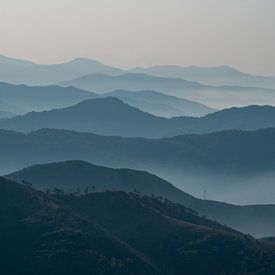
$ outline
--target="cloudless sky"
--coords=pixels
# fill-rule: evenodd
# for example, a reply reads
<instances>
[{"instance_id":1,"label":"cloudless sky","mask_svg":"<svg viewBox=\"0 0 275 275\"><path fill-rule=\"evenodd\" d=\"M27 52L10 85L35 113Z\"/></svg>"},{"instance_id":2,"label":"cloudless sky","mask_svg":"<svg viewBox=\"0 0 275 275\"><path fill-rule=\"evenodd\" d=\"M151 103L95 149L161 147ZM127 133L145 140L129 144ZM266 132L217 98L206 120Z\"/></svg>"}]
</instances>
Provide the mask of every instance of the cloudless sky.
<instances>
[{"instance_id":1,"label":"cloudless sky","mask_svg":"<svg viewBox=\"0 0 275 275\"><path fill-rule=\"evenodd\" d=\"M9 56L27 59L40 63L58 63L78 57L86 57L95 59L108 64L124 68L165 64L213 66L227 64L246 72L275 75L275 0L0 0L0 53Z\"/></svg>"}]
</instances>

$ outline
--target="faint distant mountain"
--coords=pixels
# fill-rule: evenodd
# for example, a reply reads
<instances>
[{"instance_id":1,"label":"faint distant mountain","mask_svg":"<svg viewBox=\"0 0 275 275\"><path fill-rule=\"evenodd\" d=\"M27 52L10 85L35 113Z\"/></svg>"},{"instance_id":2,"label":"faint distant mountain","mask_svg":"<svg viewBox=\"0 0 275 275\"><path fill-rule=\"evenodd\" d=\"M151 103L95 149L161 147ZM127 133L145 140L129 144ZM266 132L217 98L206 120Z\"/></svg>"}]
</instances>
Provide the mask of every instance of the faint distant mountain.
<instances>
[{"instance_id":1,"label":"faint distant mountain","mask_svg":"<svg viewBox=\"0 0 275 275\"><path fill-rule=\"evenodd\" d=\"M228 85L232 86L255 87L259 87L266 88L275 89L275 77L269 76L263 76L253 75L241 72L233 68L228 66L208 67L201 67L191 66L187 67L173 66L155 66L147 68L134 68L128 72L135 73L144 73L155 76L162 77L183 78L187 80L193 81L197 81L203 84L208 85L214 85L221 86Z\"/></svg>"},{"instance_id":2,"label":"faint distant mountain","mask_svg":"<svg viewBox=\"0 0 275 275\"><path fill-rule=\"evenodd\" d=\"M100 97L97 94L70 87L71 88L63 88L56 86L37 86L15 85L4 83L0 83L0 95L1 99L0 104L0 110L20 114L32 111L39 111L70 106L86 99ZM123 98L125 102L140 109L157 115L172 116L180 116L184 115L189 116L201 116L213 112L214 109L198 103L152 91L131 92L123 91L116 91L109 94L105 94L104 96L109 96Z\"/></svg>"},{"instance_id":3,"label":"faint distant mountain","mask_svg":"<svg viewBox=\"0 0 275 275\"><path fill-rule=\"evenodd\" d=\"M157 77L142 73L138 74L131 73L133 74L127 74L115 76L111 76L103 74L91 74L69 81L62 82L57 85L66 86L71 86L100 93L107 93L116 90L138 91L143 90L153 90L167 94L187 99L192 101L199 102L218 109L222 109L228 106L242 106L259 104L260 105L267 105L265 104L275 105L275 89L271 89L252 87L228 86L213 86L200 84L200 82L188 81L182 78Z\"/></svg>"},{"instance_id":4,"label":"faint distant mountain","mask_svg":"<svg viewBox=\"0 0 275 275\"><path fill-rule=\"evenodd\" d=\"M74 196L52 195L39 192L31 188L0 178L0 242L1 270L6 274L37 274L84 275L91 274L114 275L123 274L139 275L172 274L176 275L187 274L193 275L202 274L272 274L274 269L275 253L274 247L264 242L240 233L220 224L198 216L195 212L181 205L153 198L118 192L95 193L83 196Z\"/></svg>"},{"instance_id":5,"label":"faint distant mountain","mask_svg":"<svg viewBox=\"0 0 275 275\"><path fill-rule=\"evenodd\" d=\"M6 102L2 100L3 98L1 95L0 106L0 110L4 112L12 113L17 114L21 114L25 112L24 110L19 107L13 105ZM1 93L1 82L0 84L0 95Z\"/></svg>"},{"instance_id":6,"label":"faint distant mountain","mask_svg":"<svg viewBox=\"0 0 275 275\"><path fill-rule=\"evenodd\" d=\"M272 219L275 214L275 205L268 205L262 206L258 205L244 206L238 206L214 201L202 200L195 198L175 187L170 183L154 175L141 171L137 171L129 169L114 169L98 166L82 161L66 161L63 162L35 165L13 173L4 177L19 183L26 182L31 183L35 189L46 191L47 189L53 191L55 188L60 189L67 193L81 192L79 193L100 192L108 190L113 191L137 192L143 195L149 195L159 196L184 205L213 220L218 220L218 221L244 233L249 233L258 236L266 236L275 230L275 224Z\"/></svg>"},{"instance_id":7,"label":"faint distant mountain","mask_svg":"<svg viewBox=\"0 0 275 275\"><path fill-rule=\"evenodd\" d=\"M41 85L51 85L58 82L68 80L88 74L93 73L105 73L111 75L115 75L123 73L123 71L119 69L109 66L103 64L94 60L81 58L76 59L66 63L49 65L41 65L31 62L23 60L15 59L3 56L0 56L0 81L5 82L16 84Z\"/></svg>"},{"instance_id":8,"label":"faint distant mountain","mask_svg":"<svg viewBox=\"0 0 275 275\"><path fill-rule=\"evenodd\" d=\"M0 130L0 174L6 174L35 164L76 159L87 161L95 164L118 168L122 167L148 171L166 179L187 192L202 198L203 190L207 191L206 197L212 199L232 202L240 204L246 203L273 203L275 194L274 182L275 178L275 149L274 145L275 133L274 129L261 130L249 132L235 131L221 132L202 135L191 135L160 139L128 138L100 136L89 133L80 133L72 131L44 129L27 134L17 133L5 130Z\"/></svg>"},{"instance_id":9,"label":"faint distant mountain","mask_svg":"<svg viewBox=\"0 0 275 275\"><path fill-rule=\"evenodd\" d=\"M16 115L10 112L2 111L0 111L0 118L10 118L14 116Z\"/></svg>"},{"instance_id":10,"label":"faint distant mountain","mask_svg":"<svg viewBox=\"0 0 275 275\"><path fill-rule=\"evenodd\" d=\"M112 96L116 97L120 99L124 102L130 105L138 108L143 111L151 113L157 116L169 117L180 116L192 116L199 117L213 112L217 110L196 102L190 101L182 98L166 95L166 94L154 91L135 91L137 92L121 90L117 90L102 96Z\"/></svg>"},{"instance_id":11,"label":"faint distant mountain","mask_svg":"<svg viewBox=\"0 0 275 275\"><path fill-rule=\"evenodd\" d=\"M100 73L101 74L89 74L73 80L59 83L59 85L67 87L72 86L83 89L103 93L111 92L115 90L127 90L132 91L145 90L149 90L166 91L170 89L178 90L183 89L204 88L200 83L196 82L187 81L183 79L170 78L162 77L156 77L145 74L125 74L114 76L112 76Z\"/></svg>"},{"instance_id":12,"label":"faint distant mountain","mask_svg":"<svg viewBox=\"0 0 275 275\"><path fill-rule=\"evenodd\" d=\"M18 114L25 113L31 111L39 111L56 108L60 108L72 105L80 102L86 99L92 98L96 98L98 96L93 93L80 90L72 87L68 88L64 88L56 86L37 87L22 85L13 85L6 83L0 83L0 110L12 112Z\"/></svg>"},{"instance_id":13,"label":"faint distant mountain","mask_svg":"<svg viewBox=\"0 0 275 275\"><path fill-rule=\"evenodd\" d=\"M185 134L200 134L226 130L254 130L275 127L275 107L267 106L251 106L240 108L235 108L227 109L210 114L200 118L192 117L178 117L170 118L158 117L142 111L123 102L116 98L109 97L105 98L89 99L72 106L61 109L57 109L41 112L31 112L22 116L18 116L8 119L0 119L0 128L24 132L28 132L44 128L48 128L63 129L94 133L102 135L114 135L128 137L142 137L153 138L170 137Z\"/></svg>"}]
</instances>

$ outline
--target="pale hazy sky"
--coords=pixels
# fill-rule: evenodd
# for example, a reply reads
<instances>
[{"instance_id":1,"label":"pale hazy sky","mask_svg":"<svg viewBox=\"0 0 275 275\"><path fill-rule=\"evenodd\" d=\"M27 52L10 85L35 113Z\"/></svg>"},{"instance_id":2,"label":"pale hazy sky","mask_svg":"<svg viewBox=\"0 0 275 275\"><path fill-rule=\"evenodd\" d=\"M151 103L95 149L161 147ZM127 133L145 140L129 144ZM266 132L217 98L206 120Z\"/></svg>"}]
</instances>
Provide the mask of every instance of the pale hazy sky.
<instances>
[{"instance_id":1,"label":"pale hazy sky","mask_svg":"<svg viewBox=\"0 0 275 275\"><path fill-rule=\"evenodd\" d=\"M0 0L0 53L10 56L32 60L41 63L58 63L77 57L88 57L123 68L161 64L194 65L212 66L226 64L233 66L247 72L275 75L275 0Z\"/></svg>"}]
</instances>

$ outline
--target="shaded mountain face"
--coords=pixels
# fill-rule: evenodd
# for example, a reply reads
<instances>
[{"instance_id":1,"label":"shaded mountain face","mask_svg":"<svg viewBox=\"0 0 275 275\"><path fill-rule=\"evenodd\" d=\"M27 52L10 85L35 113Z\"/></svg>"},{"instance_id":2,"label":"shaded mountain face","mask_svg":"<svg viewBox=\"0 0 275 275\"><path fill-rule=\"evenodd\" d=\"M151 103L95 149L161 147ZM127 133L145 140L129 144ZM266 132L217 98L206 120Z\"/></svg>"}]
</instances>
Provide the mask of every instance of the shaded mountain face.
<instances>
[{"instance_id":1,"label":"shaded mountain face","mask_svg":"<svg viewBox=\"0 0 275 275\"><path fill-rule=\"evenodd\" d=\"M201 215L206 216L212 220L216 220L233 228L244 233L257 237L270 236L275 230L275 223L273 217L275 214L275 205L268 205L262 206L258 205L246 206L237 206L229 204L206 200L200 200L180 190L167 181L146 172L127 169L113 169L105 167L93 165L83 161L66 161L61 162L37 165L32 166L5 176L8 179L21 183L31 183L34 188L39 190L46 191L62 190L66 193L75 193L85 194L93 192L100 192L108 190L118 190L128 192L137 192L143 195L152 195L165 198L176 203L180 203L196 211Z\"/></svg>"},{"instance_id":2,"label":"shaded mountain face","mask_svg":"<svg viewBox=\"0 0 275 275\"><path fill-rule=\"evenodd\" d=\"M128 192L131 191L138 190L146 195L156 194L157 189L160 195L164 195L169 188L171 193L178 190L166 181L145 171L137 171L129 169L115 169L94 165L87 162L74 160L76 161L68 161L37 165L32 166L6 176L6 178L19 182L25 181L33 183L33 186L38 190L46 191L47 189L60 188L67 192L74 192L79 190L83 193L86 187L90 187L87 191L103 191L116 189Z\"/></svg>"},{"instance_id":3,"label":"shaded mountain face","mask_svg":"<svg viewBox=\"0 0 275 275\"><path fill-rule=\"evenodd\" d=\"M244 73L237 70L233 68L228 66L208 67L200 67L192 66L188 67L172 66L155 66L147 68L134 68L128 72L135 73L144 73L155 76L159 77L163 77L182 78L191 81L196 81L206 85L215 85L219 86L228 85L232 86L255 87L259 87L266 88L275 89L275 77L270 77L253 75Z\"/></svg>"},{"instance_id":4,"label":"shaded mountain face","mask_svg":"<svg viewBox=\"0 0 275 275\"><path fill-rule=\"evenodd\" d=\"M63 81L70 80L87 74L94 73L105 73L111 75L116 75L124 72L120 69L105 65L101 63L94 60L79 58L66 63L49 65L41 65L37 64L27 61L15 59L3 56L0 56L0 81L5 82L16 84L39 85L51 85L58 82Z\"/></svg>"},{"instance_id":5,"label":"shaded mountain face","mask_svg":"<svg viewBox=\"0 0 275 275\"><path fill-rule=\"evenodd\" d=\"M11 113L16 114L21 114L25 112L19 107L17 107L7 103L8 102L3 101L3 98L1 98L0 103L0 110L3 112Z\"/></svg>"},{"instance_id":6,"label":"shaded mountain face","mask_svg":"<svg viewBox=\"0 0 275 275\"><path fill-rule=\"evenodd\" d=\"M27 187L0 178L0 213L1 223L0 232L1 246L0 250L1 260L1 269L7 274L31 273L48 274L113 274L180 274L184 273L193 274L201 274L205 271L209 274L232 274L236 273L267 274L274 270L275 251L274 247L241 234L228 228L198 216L183 206L174 204L167 201L163 202L157 199L119 192L96 193L84 196L54 196L39 192ZM220 263L217 265L217 257Z\"/></svg>"},{"instance_id":7,"label":"shaded mountain face","mask_svg":"<svg viewBox=\"0 0 275 275\"><path fill-rule=\"evenodd\" d=\"M274 199L274 191L273 184L275 161L274 141L275 135L274 129L261 130L253 132L232 131L201 135L191 135L155 140L136 138L127 138L98 136L93 134L70 131L45 129L27 134L16 133L4 130L0 130L0 157L1 165L0 170L3 175L34 164L58 161L77 159L112 167L123 167L149 171L166 179L187 192L201 197L203 190L207 190L207 198L239 203L258 203L272 203Z\"/></svg>"},{"instance_id":8,"label":"shaded mountain face","mask_svg":"<svg viewBox=\"0 0 275 275\"><path fill-rule=\"evenodd\" d=\"M88 219L84 216L79 215L77 211L71 210L57 199L53 197L20 185L5 180L0 177L0 207L0 217L1 221L0 232L0 236L1 246L0 250L1 262L1 273L6 274L89 274L138 274L140 272L147 274L156 274L155 269L139 254L133 249L96 223L95 220Z\"/></svg>"},{"instance_id":9,"label":"shaded mountain face","mask_svg":"<svg viewBox=\"0 0 275 275\"><path fill-rule=\"evenodd\" d=\"M10 118L14 116L16 115L10 112L4 111L0 111L0 118Z\"/></svg>"},{"instance_id":10,"label":"shaded mountain face","mask_svg":"<svg viewBox=\"0 0 275 275\"><path fill-rule=\"evenodd\" d=\"M169 117L180 116L192 116L199 117L217 111L214 109L199 103L191 101L182 98L166 95L166 94L154 91L135 91L137 92L121 90L117 90L102 96L111 96L116 97L122 100L122 101L143 111L151 113L157 116Z\"/></svg>"},{"instance_id":11,"label":"shaded mountain face","mask_svg":"<svg viewBox=\"0 0 275 275\"><path fill-rule=\"evenodd\" d=\"M18 116L13 119L0 120L0 128L7 129L18 130L24 132L35 130L42 128L48 128L65 129L95 133L105 135L114 135L134 137L136 136L151 137L160 137L178 134L180 129L181 121L189 119L193 121L193 118L185 118L173 120L154 116L148 113L143 112L138 109L128 105L116 98L102 98L98 99L87 100L73 106L62 109L57 109L45 112L32 112L22 116Z\"/></svg>"},{"instance_id":12,"label":"shaded mountain face","mask_svg":"<svg viewBox=\"0 0 275 275\"><path fill-rule=\"evenodd\" d=\"M116 76L112 76L104 74L89 74L73 80L59 83L59 85L65 87L72 86L83 89L93 91L91 90L101 93L111 92L115 90L127 90L132 91L145 90L149 90L166 91L170 89L178 90L181 89L204 88L200 83L196 82L187 81L183 79L165 78L156 77L144 74L125 74Z\"/></svg>"},{"instance_id":13,"label":"shaded mountain face","mask_svg":"<svg viewBox=\"0 0 275 275\"><path fill-rule=\"evenodd\" d=\"M32 112L22 116L17 116L10 119L0 119L0 128L24 132L28 132L44 128L51 128L72 130L86 132L90 132L102 135L116 135L126 137L137 137L156 138L169 137L186 134L200 134L226 130L254 130L262 128L275 127L275 107L267 106L251 106L240 108L232 108L213 113L200 118L190 117L177 117L169 119L162 117L157 117L126 104L116 98L106 98L90 99L69 107L41 112Z\"/></svg>"},{"instance_id":14,"label":"shaded mountain face","mask_svg":"<svg viewBox=\"0 0 275 275\"><path fill-rule=\"evenodd\" d=\"M3 104L6 108L1 110L5 110L19 114L20 114L32 111L38 111L47 110L55 108L60 108L72 105L80 102L84 100L97 97L97 95L93 93L80 90L72 87L68 88L64 88L56 86L38 87L34 87L23 85L13 85L6 83L0 83L0 97ZM1 108L1 101L0 106Z\"/></svg>"}]
</instances>

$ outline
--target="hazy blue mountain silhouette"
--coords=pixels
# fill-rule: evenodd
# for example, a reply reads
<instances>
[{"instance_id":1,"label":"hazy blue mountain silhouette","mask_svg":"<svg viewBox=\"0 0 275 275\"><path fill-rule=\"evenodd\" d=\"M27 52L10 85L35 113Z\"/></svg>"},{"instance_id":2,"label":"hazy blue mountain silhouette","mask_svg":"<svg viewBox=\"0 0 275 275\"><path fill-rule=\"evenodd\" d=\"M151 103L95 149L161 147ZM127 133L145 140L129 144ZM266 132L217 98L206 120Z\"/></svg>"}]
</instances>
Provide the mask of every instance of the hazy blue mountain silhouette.
<instances>
[{"instance_id":1,"label":"hazy blue mountain silhouette","mask_svg":"<svg viewBox=\"0 0 275 275\"><path fill-rule=\"evenodd\" d=\"M196 81L183 80L181 74L176 78L169 76L170 66L167 72L169 74L162 77L155 77L144 74L133 74L101 63L93 60L82 58L78 58L66 63L50 65L39 65L27 61L9 58L2 56L0 58L0 81L16 84L41 85L52 85L58 83L64 83L61 85L80 87L95 92L110 92L117 89L132 90L155 90L169 94L189 99L190 101L200 102L220 110L226 106L240 106L256 104L275 104L274 89L274 85L264 84L269 78L274 84L274 78L256 77L254 81L254 76L242 75L241 81L236 80L240 73L234 69L224 66L213 68L197 68L196 70L198 75L219 75L213 78L222 79L223 74L230 75L225 78L235 80L230 82L222 82L212 81L216 85L206 83L205 85L200 84ZM272 89L257 88L248 86L257 86L258 82L260 86L267 87ZM242 85L244 79L251 79L248 84ZM193 71L193 67L189 69Z\"/></svg>"},{"instance_id":2,"label":"hazy blue mountain silhouette","mask_svg":"<svg viewBox=\"0 0 275 275\"><path fill-rule=\"evenodd\" d=\"M4 177L19 183L24 182L32 183L34 188L42 191L58 189L62 189L67 193L82 192L103 192L107 190L112 190L130 192L138 192L143 195L149 195L160 196L168 199L176 203L180 203L204 215L213 220L216 220L237 230L257 236L268 236L274 232L275 228L272 217L275 213L275 205L268 205L262 206L258 205L244 206L239 206L218 202L198 199L186 193L175 187L170 183L156 176L143 171L137 171L129 169L114 169L100 166L96 166L83 161L66 161L64 162L50 163L31 166L17 172L10 174Z\"/></svg>"},{"instance_id":3,"label":"hazy blue mountain silhouette","mask_svg":"<svg viewBox=\"0 0 275 275\"><path fill-rule=\"evenodd\" d=\"M260 88L254 87L249 87L231 86L227 85L223 86L217 86L203 85L198 82L188 81L181 78L158 77L145 74L135 74L127 74L115 76L111 76L104 74L91 74L69 81L58 83L62 86L73 86L82 89L93 91L99 93L106 93L115 90L126 90L130 91L149 90L154 90L175 96L185 98L192 101L201 102L212 107L220 109L224 108L226 106L240 106L258 104L264 105L267 104L275 104L275 89Z\"/></svg>"},{"instance_id":4,"label":"hazy blue mountain silhouette","mask_svg":"<svg viewBox=\"0 0 275 275\"><path fill-rule=\"evenodd\" d=\"M170 89L174 89L177 90L182 89L203 88L204 86L197 82L193 82L178 78L155 77L145 74L125 74L114 76L107 75L102 73L98 73L96 74L90 74L80 77L76 79L64 82L59 83L59 85L67 87L68 86L72 86L83 89L88 90L92 90L101 93L107 92L111 92L115 90L127 90L132 91L145 90L149 90L166 91Z\"/></svg>"},{"instance_id":5,"label":"hazy blue mountain silhouette","mask_svg":"<svg viewBox=\"0 0 275 275\"><path fill-rule=\"evenodd\" d=\"M0 118L10 118L14 116L16 115L10 112L4 111L0 111Z\"/></svg>"},{"instance_id":6,"label":"hazy blue mountain silhouette","mask_svg":"<svg viewBox=\"0 0 275 275\"><path fill-rule=\"evenodd\" d=\"M135 91L137 92L121 90L117 90L103 95L104 96L112 96L116 97L120 99L124 102L130 105L138 108L143 111L152 113L157 116L169 117L180 116L203 116L212 112L217 111L214 109L199 103L182 98L171 96L155 91Z\"/></svg>"},{"instance_id":7,"label":"hazy blue mountain silhouette","mask_svg":"<svg viewBox=\"0 0 275 275\"><path fill-rule=\"evenodd\" d=\"M145 137L153 138L170 137L185 134L199 134L208 133L225 130L256 130L262 128L268 128L275 127L275 107L267 106L251 106L240 108L233 108L227 109L210 114L200 118L190 117L183 117L167 118L154 116L124 103L119 99L111 97L86 100L75 105L61 109L57 109L41 112L31 112L22 116L17 116L10 119L0 119L0 128L18 131L27 132L37 130L43 128L51 128L73 130L85 132L91 132L103 135L115 135L127 137Z\"/></svg>"},{"instance_id":8,"label":"hazy blue mountain silhouette","mask_svg":"<svg viewBox=\"0 0 275 275\"><path fill-rule=\"evenodd\" d=\"M113 167L116 166L132 167L136 166L149 168L153 165L160 165L182 169L186 167L194 165L198 168L208 169L221 172L239 173L245 175L274 170L275 160L275 149L273 145L273 140L275 136L275 129L266 129L248 132L242 131L227 131L201 135L190 135L159 139L127 138L108 136L101 136L90 133L83 133L65 130L47 129L44 129L26 134L5 130L0 131L1 145L1 161L6 159L6 163L0 168L2 173L7 172L6 165L14 159L14 170L17 170L25 166L47 161L47 159L53 161L65 159L76 159L85 160L96 163L104 163ZM22 157L15 159L13 157L18 148L22 153ZM29 153L29 159L23 155ZM59 151L54 151L55 146Z\"/></svg>"},{"instance_id":9,"label":"hazy blue mountain silhouette","mask_svg":"<svg viewBox=\"0 0 275 275\"><path fill-rule=\"evenodd\" d=\"M13 106L13 105L8 103L2 100L4 99L1 97L0 104L0 109L1 111L10 113L19 114L24 113L23 109L19 108L21 107Z\"/></svg>"},{"instance_id":10,"label":"hazy blue mountain silhouette","mask_svg":"<svg viewBox=\"0 0 275 275\"><path fill-rule=\"evenodd\" d=\"M5 110L16 113L25 113L31 111L39 111L56 108L60 108L75 104L89 98L95 98L98 96L91 92L83 91L72 87L68 88L64 88L56 86L49 86L43 87L35 86L17 85L13 85L6 83L0 83L0 110Z\"/></svg>"},{"instance_id":11,"label":"hazy blue mountain silhouette","mask_svg":"<svg viewBox=\"0 0 275 275\"><path fill-rule=\"evenodd\" d=\"M0 81L5 82L16 84L41 85L51 85L57 82L68 80L90 73L105 73L111 75L116 75L124 72L120 69L105 65L97 61L89 59L79 58L73 60L69 62L59 64L47 65L42 65L27 61L23 60L15 59L4 56L0 56Z\"/></svg>"},{"instance_id":12,"label":"hazy blue mountain silhouette","mask_svg":"<svg viewBox=\"0 0 275 275\"><path fill-rule=\"evenodd\" d=\"M97 164L117 168L122 167L148 171L166 179L187 192L200 197L202 196L203 190L207 190L207 198L243 204L273 203L274 199L275 157L274 141L275 135L275 129L260 130L251 132L235 131L221 132L203 135L191 135L160 139L128 138L101 136L88 133L80 133L72 131L44 129L27 134L18 133L5 130L0 130L0 160L1 164L0 173L6 174L34 164L75 159L83 160Z\"/></svg>"},{"instance_id":13,"label":"hazy blue mountain silhouette","mask_svg":"<svg viewBox=\"0 0 275 275\"><path fill-rule=\"evenodd\" d=\"M4 119L0 120L0 128L16 130L26 132L43 128L49 128L66 129L89 132L106 135L134 136L155 137L178 134L183 120L193 120L193 118L169 119L154 116L148 113L143 112L138 109L128 105L116 98L112 97L87 100L72 106L61 109L57 109L41 112L32 112L22 116L18 116L13 119Z\"/></svg>"},{"instance_id":14,"label":"hazy blue mountain silhouette","mask_svg":"<svg viewBox=\"0 0 275 275\"><path fill-rule=\"evenodd\" d=\"M228 85L232 86L255 87L259 87L266 88L275 89L275 77L269 76L261 76L244 73L240 71L228 66L206 67L190 66L186 67L176 66L167 66L154 66L146 68L142 68L138 67L131 70L128 72L135 73L144 73L155 76L162 77L182 78L191 81L196 81L206 85L215 85L219 86Z\"/></svg>"},{"instance_id":15,"label":"hazy blue mountain silhouette","mask_svg":"<svg viewBox=\"0 0 275 275\"><path fill-rule=\"evenodd\" d=\"M37 86L15 85L4 83L0 83L0 94L1 98L0 105L0 110L10 112L17 114L21 114L32 111L38 111L47 110L59 107L66 107L78 103L83 100L87 99L100 97L100 95L71 87L66 89L56 86ZM201 116L213 112L214 109L199 103L188 101L188 100L166 95L158 92L152 91L129 92L127 91L116 91L102 96L106 97L109 96L115 96L120 98L130 105L151 113L156 115L175 116L186 115Z\"/></svg>"},{"instance_id":16,"label":"hazy blue mountain silhouette","mask_svg":"<svg viewBox=\"0 0 275 275\"><path fill-rule=\"evenodd\" d=\"M44 65L36 64L33 62L12 58L6 56L0 55L0 81L18 84L43 85L49 85L57 82L69 80L89 74L96 73L101 73L109 75L119 75L127 72L120 69L100 63L100 62L86 58L77 58L71 61L59 64ZM139 68L139 67L129 70L130 73L144 73L159 77L182 78L191 81L200 82L206 85L212 85L223 86L223 85L251 87L259 87L275 89L275 77L253 75L241 72L229 66L203 67L194 66L184 67L171 65L171 66L163 65L165 66L155 66L147 68Z\"/></svg>"}]
</instances>

